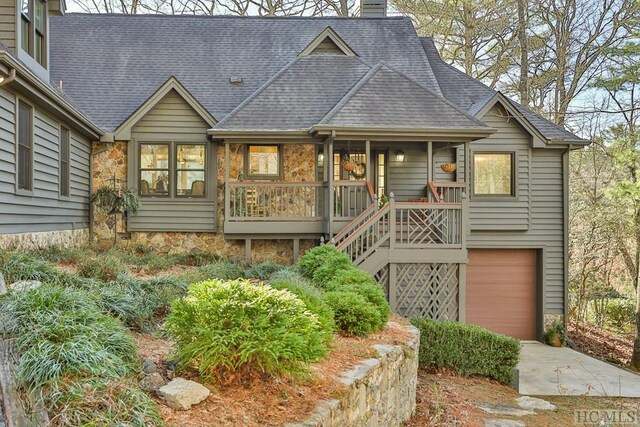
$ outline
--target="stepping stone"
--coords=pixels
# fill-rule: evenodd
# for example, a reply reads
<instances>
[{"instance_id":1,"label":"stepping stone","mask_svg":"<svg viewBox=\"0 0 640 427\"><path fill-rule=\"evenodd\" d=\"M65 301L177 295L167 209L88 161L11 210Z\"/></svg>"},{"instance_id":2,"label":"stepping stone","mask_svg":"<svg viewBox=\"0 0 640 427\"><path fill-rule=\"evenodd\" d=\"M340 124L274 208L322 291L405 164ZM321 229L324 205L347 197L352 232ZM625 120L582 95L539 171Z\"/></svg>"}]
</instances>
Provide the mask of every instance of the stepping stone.
<instances>
[{"instance_id":1,"label":"stepping stone","mask_svg":"<svg viewBox=\"0 0 640 427\"><path fill-rule=\"evenodd\" d=\"M556 411L557 407L549 402L542 399L529 396L522 396L516 399L516 401L521 408L531 410L541 410Z\"/></svg>"},{"instance_id":2,"label":"stepping stone","mask_svg":"<svg viewBox=\"0 0 640 427\"><path fill-rule=\"evenodd\" d=\"M533 410L524 409L513 406L502 404L492 404L481 402L473 404L478 408L486 412L491 414L513 416L521 416L534 415L536 414Z\"/></svg>"},{"instance_id":3,"label":"stepping stone","mask_svg":"<svg viewBox=\"0 0 640 427\"><path fill-rule=\"evenodd\" d=\"M23 280L25 281L20 281L12 283L9 287L12 291L16 292L25 291L33 289L35 289L41 286L41 282L37 280Z\"/></svg>"},{"instance_id":4,"label":"stepping stone","mask_svg":"<svg viewBox=\"0 0 640 427\"><path fill-rule=\"evenodd\" d=\"M201 402L207 398L210 393L208 389L199 383L181 378L175 378L167 384L158 389L157 393L171 409L188 410L192 406Z\"/></svg>"},{"instance_id":5,"label":"stepping stone","mask_svg":"<svg viewBox=\"0 0 640 427\"><path fill-rule=\"evenodd\" d=\"M144 376L140 383L141 388L146 391L152 392L156 391L162 387L167 383L159 373L155 372Z\"/></svg>"},{"instance_id":6,"label":"stepping stone","mask_svg":"<svg viewBox=\"0 0 640 427\"><path fill-rule=\"evenodd\" d=\"M485 421L485 427L525 427L524 423L520 421L503 419L493 419Z\"/></svg>"}]
</instances>

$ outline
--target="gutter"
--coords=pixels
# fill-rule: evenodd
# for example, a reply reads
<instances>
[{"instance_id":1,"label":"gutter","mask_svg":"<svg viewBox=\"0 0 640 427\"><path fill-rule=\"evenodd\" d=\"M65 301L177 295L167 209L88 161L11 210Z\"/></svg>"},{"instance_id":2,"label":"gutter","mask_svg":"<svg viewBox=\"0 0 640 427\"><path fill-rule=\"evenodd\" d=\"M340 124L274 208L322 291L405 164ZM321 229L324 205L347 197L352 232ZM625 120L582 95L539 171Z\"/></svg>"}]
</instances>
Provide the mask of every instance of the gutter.
<instances>
[{"instance_id":1,"label":"gutter","mask_svg":"<svg viewBox=\"0 0 640 427\"><path fill-rule=\"evenodd\" d=\"M17 73L15 68L11 68L9 73L8 77L4 78L0 81L0 87L4 86L12 82L16 79L16 75Z\"/></svg>"},{"instance_id":2,"label":"gutter","mask_svg":"<svg viewBox=\"0 0 640 427\"><path fill-rule=\"evenodd\" d=\"M56 107L78 120L82 126L86 128L86 132L90 133L93 138L97 139L105 133L85 115L66 100L50 86L45 83L23 64L12 55L6 51L0 51L0 61L9 67L9 80L0 84L3 85L13 82L21 84L19 77L24 78L25 82L31 85L54 103Z\"/></svg>"}]
</instances>

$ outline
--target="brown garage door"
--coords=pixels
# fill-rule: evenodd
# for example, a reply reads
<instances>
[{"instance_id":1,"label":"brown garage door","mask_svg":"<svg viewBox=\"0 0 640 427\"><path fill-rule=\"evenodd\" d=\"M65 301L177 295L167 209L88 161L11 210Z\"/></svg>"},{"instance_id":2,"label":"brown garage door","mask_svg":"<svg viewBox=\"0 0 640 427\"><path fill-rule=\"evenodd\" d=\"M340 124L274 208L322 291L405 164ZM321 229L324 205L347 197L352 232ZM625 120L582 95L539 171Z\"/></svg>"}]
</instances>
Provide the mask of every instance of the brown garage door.
<instances>
[{"instance_id":1,"label":"brown garage door","mask_svg":"<svg viewBox=\"0 0 640 427\"><path fill-rule=\"evenodd\" d=\"M536 250L503 250L469 249L469 263L467 269L467 281L466 322L482 325L492 331L522 339L535 339L536 295Z\"/></svg>"}]
</instances>

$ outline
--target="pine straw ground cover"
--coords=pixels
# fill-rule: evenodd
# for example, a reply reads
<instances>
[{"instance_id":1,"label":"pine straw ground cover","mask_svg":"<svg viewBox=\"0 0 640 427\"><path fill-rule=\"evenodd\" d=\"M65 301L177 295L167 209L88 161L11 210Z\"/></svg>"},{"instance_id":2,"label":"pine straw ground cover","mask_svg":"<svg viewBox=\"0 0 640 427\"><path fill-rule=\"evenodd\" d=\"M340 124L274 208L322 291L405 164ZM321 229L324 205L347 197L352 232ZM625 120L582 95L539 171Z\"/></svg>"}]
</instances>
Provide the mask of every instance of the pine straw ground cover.
<instances>
[{"instance_id":1,"label":"pine straw ground cover","mask_svg":"<svg viewBox=\"0 0 640 427\"><path fill-rule=\"evenodd\" d=\"M633 334L623 334L608 330L584 323L578 324L570 323L567 325L568 337L575 350L588 354L605 361L621 365L627 365L630 361L633 350Z\"/></svg>"},{"instance_id":2,"label":"pine straw ground cover","mask_svg":"<svg viewBox=\"0 0 640 427\"><path fill-rule=\"evenodd\" d=\"M329 357L311 366L314 379L307 381L296 381L274 379L252 378L250 383L214 384L204 384L211 392L208 398L188 411L173 410L163 405L161 407L161 415L168 426L192 427L201 426L276 426L288 422L305 420L312 412L319 401L339 397L344 387L337 381L340 375L361 361L377 355L372 345L379 344L401 345L410 339L410 334L400 325L408 325L406 320L394 317L385 328L365 338L347 337L336 335ZM145 334L135 334L140 358L146 360L153 360L162 368L162 363L174 350L173 344L167 339ZM181 374L184 377L198 381L197 377Z\"/></svg>"},{"instance_id":3,"label":"pine straw ground cover","mask_svg":"<svg viewBox=\"0 0 640 427\"><path fill-rule=\"evenodd\" d=\"M635 398L592 397L582 396L544 396L540 397L559 407L557 411L538 411L536 415L517 417L489 414L474 406L474 402L478 402L516 406L515 399L520 396L515 390L494 380L480 377L460 377L448 371L428 371L420 369L418 375L417 404L416 414L404 427L456 427L460 426L471 427L483 427L488 419L507 419L521 422L528 427L555 427L579 425L574 422L575 411L582 410L609 409L640 410L640 399Z\"/></svg>"}]
</instances>

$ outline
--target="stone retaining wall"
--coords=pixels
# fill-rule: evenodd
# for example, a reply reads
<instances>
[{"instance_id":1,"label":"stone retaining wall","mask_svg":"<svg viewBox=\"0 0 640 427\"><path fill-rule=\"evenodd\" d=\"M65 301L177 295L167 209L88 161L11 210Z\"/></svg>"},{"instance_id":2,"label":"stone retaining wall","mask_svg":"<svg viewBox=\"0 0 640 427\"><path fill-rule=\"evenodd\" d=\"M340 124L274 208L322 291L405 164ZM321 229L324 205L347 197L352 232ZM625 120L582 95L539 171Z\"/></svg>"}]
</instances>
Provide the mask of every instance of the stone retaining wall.
<instances>
[{"instance_id":1,"label":"stone retaining wall","mask_svg":"<svg viewBox=\"0 0 640 427\"><path fill-rule=\"evenodd\" d=\"M416 394L418 363L419 330L412 326L406 326L413 336L404 346L386 345L373 345L378 354L376 358L368 359L344 374L339 380L348 387L339 399L321 402L311 417L300 423L288 424L284 427L343 427L374 426L387 427L399 426L412 417L416 407Z\"/></svg>"},{"instance_id":2,"label":"stone retaining wall","mask_svg":"<svg viewBox=\"0 0 640 427\"><path fill-rule=\"evenodd\" d=\"M52 247L71 247L85 245L89 243L89 231L87 227L82 229L67 230L39 232L12 234L0 234L0 249L12 249L25 250L42 249Z\"/></svg>"}]
</instances>

